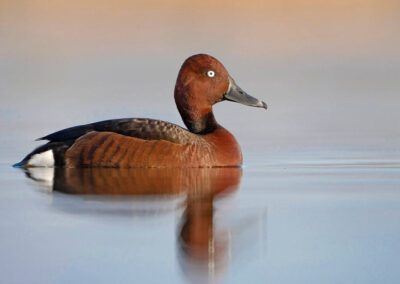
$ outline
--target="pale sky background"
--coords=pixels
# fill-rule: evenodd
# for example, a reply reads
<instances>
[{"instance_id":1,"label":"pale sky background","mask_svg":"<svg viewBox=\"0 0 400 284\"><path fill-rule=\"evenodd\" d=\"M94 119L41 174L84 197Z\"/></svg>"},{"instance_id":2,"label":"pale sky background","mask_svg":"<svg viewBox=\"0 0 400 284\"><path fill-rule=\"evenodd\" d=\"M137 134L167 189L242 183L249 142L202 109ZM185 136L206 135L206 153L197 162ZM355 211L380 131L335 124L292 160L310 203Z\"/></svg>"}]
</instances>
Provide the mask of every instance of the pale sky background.
<instances>
[{"instance_id":1,"label":"pale sky background","mask_svg":"<svg viewBox=\"0 0 400 284\"><path fill-rule=\"evenodd\" d=\"M148 1L26 1L0 0L0 122L2 159L18 160L28 151L39 144L33 140L50 132L74 125L112 118L133 117L148 117L162 119L183 125L173 101L173 90L179 66L190 55L202 52L213 55L221 61L243 89L268 103L270 108L266 111L226 102L216 105L215 110L217 120L234 134L244 149L258 150L303 147L313 149L328 147L375 149L398 149L400 142L400 2L387 0L347 1Z\"/></svg>"}]
</instances>

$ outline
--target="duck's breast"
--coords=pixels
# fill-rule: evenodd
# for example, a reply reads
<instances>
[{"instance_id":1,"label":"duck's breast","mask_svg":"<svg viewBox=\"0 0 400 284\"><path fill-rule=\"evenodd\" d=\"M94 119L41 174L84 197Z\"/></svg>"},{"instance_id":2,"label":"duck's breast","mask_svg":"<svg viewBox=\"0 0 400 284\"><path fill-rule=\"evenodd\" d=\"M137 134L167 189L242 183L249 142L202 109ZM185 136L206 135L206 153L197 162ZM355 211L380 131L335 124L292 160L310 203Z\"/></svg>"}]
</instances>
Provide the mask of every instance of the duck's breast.
<instances>
[{"instance_id":1,"label":"duck's breast","mask_svg":"<svg viewBox=\"0 0 400 284\"><path fill-rule=\"evenodd\" d=\"M238 166L242 164L242 154L241 149L238 143L233 135L229 131L222 127L219 127L214 131L204 136L204 140L211 146L212 150L212 154L215 160L217 166Z\"/></svg>"}]
</instances>

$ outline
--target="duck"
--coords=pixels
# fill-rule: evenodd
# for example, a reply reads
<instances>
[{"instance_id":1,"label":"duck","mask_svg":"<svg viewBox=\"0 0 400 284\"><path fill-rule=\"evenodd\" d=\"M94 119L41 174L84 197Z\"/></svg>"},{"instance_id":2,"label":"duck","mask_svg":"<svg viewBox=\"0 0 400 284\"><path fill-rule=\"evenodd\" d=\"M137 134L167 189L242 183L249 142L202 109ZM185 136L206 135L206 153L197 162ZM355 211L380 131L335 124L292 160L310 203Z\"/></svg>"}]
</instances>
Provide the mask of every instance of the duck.
<instances>
[{"instance_id":1,"label":"duck","mask_svg":"<svg viewBox=\"0 0 400 284\"><path fill-rule=\"evenodd\" d=\"M226 129L217 122L213 113L213 105L223 101L230 101L249 106L267 109L267 104L263 101L249 95L239 87L219 60L207 54L196 54L186 59L179 70L175 86L174 97L177 108L187 129L172 123L160 120L144 118L127 118L106 120L67 128L42 137L36 140L47 140L47 143L36 148L21 161L13 166L22 168L37 167L67 167L71 168L88 167L134 168L197 167L237 167L242 165L243 158L240 146L234 136Z\"/></svg>"}]
</instances>

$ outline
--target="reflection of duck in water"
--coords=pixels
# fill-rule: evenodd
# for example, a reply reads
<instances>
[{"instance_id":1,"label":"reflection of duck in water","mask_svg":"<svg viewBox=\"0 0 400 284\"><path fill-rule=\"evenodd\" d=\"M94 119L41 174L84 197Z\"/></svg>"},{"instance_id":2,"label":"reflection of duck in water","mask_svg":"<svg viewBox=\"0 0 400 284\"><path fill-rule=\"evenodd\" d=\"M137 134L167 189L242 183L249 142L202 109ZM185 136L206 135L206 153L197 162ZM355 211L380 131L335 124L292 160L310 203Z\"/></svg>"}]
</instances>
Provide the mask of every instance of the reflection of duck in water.
<instances>
[{"instance_id":1,"label":"reflection of duck in water","mask_svg":"<svg viewBox=\"0 0 400 284\"><path fill-rule=\"evenodd\" d=\"M189 194L187 204L182 218L178 241L179 254L179 258L183 273L193 282L198 283L202 283L213 282L219 278L227 268L229 260L228 258L230 247L229 233L215 227L214 220L214 195L206 195L192 199Z\"/></svg>"},{"instance_id":2,"label":"reflection of duck in water","mask_svg":"<svg viewBox=\"0 0 400 284\"><path fill-rule=\"evenodd\" d=\"M228 189L239 185L242 171L242 168L137 168L125 169L103 168L29 168L24 171L28 177L48 187L49 190L71 194L96 195L169 195L183 193L193 196L215 195Z\"/></svg>"},{"instance_id":3,"label":"reflection of duck in water","mask_svg":"<svg viewBox=\"0 0 400 284\"><path fill-rule=\"evenodd\" d=\"M184 210L178 231L178 242L179 262L185 275L192 279L198 279L199 275L208 280L225 271L228 263L227 258L230 248L230 244L226 233L214 227L214 208L213 203L216 196L224 196L238 189L242 173L242 168L191 168L161 169L157 168L143 169L127 169L93 168L78 169L74 168L32 168L27 170L27 175L39 182L43 182L44 173L51 174L54 170L54 179L45 183L49 190L72 194L117 196L122 194L126 200L128 196L135 197L147 196L149 200L167 196L185 196ZM169 212L152 207L154 214ZM115 205L109 212L115 213ZM150 211L148 207L146 211L147 216ZM147 201L141 199L142 204Z\"/></svg>"}]
</instances>

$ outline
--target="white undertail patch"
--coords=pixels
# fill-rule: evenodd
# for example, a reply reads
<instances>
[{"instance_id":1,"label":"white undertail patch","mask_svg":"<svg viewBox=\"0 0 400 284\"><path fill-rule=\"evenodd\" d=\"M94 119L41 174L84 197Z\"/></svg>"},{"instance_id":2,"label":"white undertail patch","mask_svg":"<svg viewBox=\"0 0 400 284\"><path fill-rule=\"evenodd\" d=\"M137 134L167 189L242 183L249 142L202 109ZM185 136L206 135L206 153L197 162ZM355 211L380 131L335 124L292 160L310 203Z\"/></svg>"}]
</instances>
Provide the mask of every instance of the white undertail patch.
<instances>
[{"instance_id":1,"label":"white undertail patch","mask_svg":"<svg viewBox=\"0 0 400 284\"><path fill-rule=\"evenodd\" d=\"M52 150L49 150L44 152L33 155L28 161L27 165L29 166L36 167L54 167L55 162L54 157L54 155Z\"/></svg>"}]
</instances>

